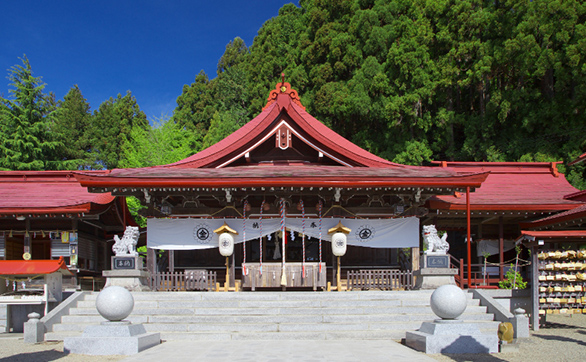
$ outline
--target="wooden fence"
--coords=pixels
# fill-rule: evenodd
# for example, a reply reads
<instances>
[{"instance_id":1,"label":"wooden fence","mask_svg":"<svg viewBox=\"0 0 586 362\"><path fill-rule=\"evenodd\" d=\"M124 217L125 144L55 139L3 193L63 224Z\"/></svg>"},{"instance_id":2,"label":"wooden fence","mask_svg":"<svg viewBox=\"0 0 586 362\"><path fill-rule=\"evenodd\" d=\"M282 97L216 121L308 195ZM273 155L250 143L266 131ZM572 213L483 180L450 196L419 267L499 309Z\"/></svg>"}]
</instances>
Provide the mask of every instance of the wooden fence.
<instances>
[{"instance_id":1,"label":"wooden fence","mask_svg":"<svg viewBox=\"0 0 586 362\"><path fill-rule=\"evenodd\" d=\"M180 291L203 290L212 290L216 288L217 275L215 271L199 270L187 270L184 272L164 272L151 274L150 280L150 286L153 291Z\"/></svg>"},{"instance_id":2,"label":"wooden fence","mask_svg":"<svg viewBox=\"0 0 586 362\"><path fill-rule=\"evenodd\" d=\"M373 269L371 270L366 270L348 271L347 275L348 285L348 289L359 289L363 290L378 289L382 290L405 289L412 289L414 285L413 271L405 271L394 269Z\"/></svg>"}]
</instances>

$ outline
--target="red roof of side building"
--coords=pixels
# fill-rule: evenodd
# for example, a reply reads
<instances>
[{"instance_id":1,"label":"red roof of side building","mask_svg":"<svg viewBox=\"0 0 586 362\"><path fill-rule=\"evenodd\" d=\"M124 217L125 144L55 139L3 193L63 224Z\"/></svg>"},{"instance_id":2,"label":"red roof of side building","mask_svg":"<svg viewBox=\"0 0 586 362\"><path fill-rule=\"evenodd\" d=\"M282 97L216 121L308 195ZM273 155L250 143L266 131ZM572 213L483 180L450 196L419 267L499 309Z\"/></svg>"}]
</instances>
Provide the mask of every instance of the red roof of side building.
<instances>
[{"instance_id":1,"label":"red roof of side building","mask_svg":"<svg viewBox=\"0 0 586 362\"><path fill-rule=\"evenodd\" d=\"M471 210L501 210L560 211L572 209L583 203L565 199L566 195L579 191L569 184L565 177L557 171L557 163L476 162L436 162L441 167L448 167L453 169L457 172L465 174L473 172L490 172L485 182L470 195ZM466 210L466 195L462 194L434 196L429 201L429 207L433 209Z\"/></svg>"},{"instance_id":2,"label":"red roof of side building","mask_svg":"<svg viewBox=\"0 0 586 362\"><path fill-rule=\"evenodd\" d=\"M59 272L65 275L72 275L72 274L65 263L63 257L61 257L57 260L0 260L0 276L32 276L50 274L57 272Z\"/></svg>"},{"instance_id":3,"label":"red roof of side building","mask_svg":"<svg viewBox=\"0 0 586 362\"><path fill-rule=\"evenodd\" d=\"M79 214L103 211L108 205L114 201L115 197L110 194L97 194L89 193L86 187L81 186L74 176L72 171L2 171L0 175L0 215L15 214ZM90 174L100 174L104 171L89 171Z\"/></svg>"},{"instance_id":4,"label":"red roof of side building","mask_svg":"<svg viewBox=\"0 0 586 362\"><path fill-rule=\"evenodd\" d=\"M570 223L574 221L586 218L586 204L584 204L567 211L566 211L553 215L540 219L529 222L524 223L520 223L521 228L537 228L563 223Z\"/></svg>"},{"instance_id":5,"label":"red roof of side building","mask_svg":"<svg viewBox=\"0 0 586 362\"><path fill-rule=\"evenodd\" d=\"M521 230L521 236L516 240L519 241L523 240L532 241L539 239L579 239L586 238L586 230L559 230L537 231L531 231Z\"/></svg>"}]
</instances>

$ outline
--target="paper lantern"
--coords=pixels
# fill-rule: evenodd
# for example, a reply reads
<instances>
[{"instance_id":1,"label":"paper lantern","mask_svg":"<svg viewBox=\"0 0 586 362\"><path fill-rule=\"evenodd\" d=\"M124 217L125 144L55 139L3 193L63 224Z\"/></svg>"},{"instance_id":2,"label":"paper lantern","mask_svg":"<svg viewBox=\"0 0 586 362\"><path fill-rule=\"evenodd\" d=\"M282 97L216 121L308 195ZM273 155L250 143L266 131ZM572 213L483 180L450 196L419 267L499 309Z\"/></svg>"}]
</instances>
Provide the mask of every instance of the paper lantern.
<instances>
[{"instance_id":1,"label":"paper lantern","mask_svg":"<svg viewBox=\"0 0 586 362\"><path fill-rule=\"evenodd\" d=\"M234 251L234 237L229 233L226 232L219 235L219 250L221 255L227 257L232 255Z\"/></svg>"},{"instance_id":2,"label":"paper lantern","mask_svg":"<svg viewBox=\"0 0 586 362\"><path fill-rule=\"evenodd\" d=\"M347 236L352 230L343 225L340 221L336 226L328 230L328 234L332 234L332 251L335 256L340 257L345 255L347 247Z\"/></svg>"},{"instance_id":3,"label":"paper lantern","mask_svg":"<svg viewBox=\"0 0 586 362\"><path fill-rule=\"evenodd\" d=\"M346 234L341 232L337 232L332 235L332 251L335 256L344 256L346 252L347 248L347 236Z\"/></svg>"},{"instance_id":4,"label":"paper lantern","mask_svg":"<svg viewBox=\"0 0 586 362\"><path fill-rule=\"evenodd\" d=\"M221 255L227 257L231 256L234 251L234 235L238 235L238 232L231 228L225 223L221 227L213 231L219 235L219 250Z\"/></svg>"}]
</instances>

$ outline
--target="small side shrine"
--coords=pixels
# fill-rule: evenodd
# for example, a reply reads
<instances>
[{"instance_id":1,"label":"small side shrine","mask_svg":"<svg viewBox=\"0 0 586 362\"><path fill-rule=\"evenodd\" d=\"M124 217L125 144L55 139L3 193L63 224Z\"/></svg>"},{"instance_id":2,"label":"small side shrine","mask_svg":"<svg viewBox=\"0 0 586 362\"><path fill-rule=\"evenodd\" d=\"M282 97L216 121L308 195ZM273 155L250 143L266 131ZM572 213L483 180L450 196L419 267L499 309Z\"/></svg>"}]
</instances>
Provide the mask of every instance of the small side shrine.
<instances>
[{"instance_id":1,"label":"small side shrine","mask_svg":"<svg viewBox=\"0 0 586 362\"><path fill-rule=\"evenodd\" d=\"M155 289L167 286L176 271L183 272L216 270L220 279L224 273L226 253L221 253L220 236L228 234L234 239L234 251L229 256L228 284L233 288L239 278L244 288L322 288L327 280L337 287L340 269L343 279L351 269L371 276L373 271L396 269L410 272L418 269L420 249L419 219L428 213L423 204L434 195L452 195L456 192L465 194L480 186L489 172L458 173L450 168L401 165L383 159L357 146L327 127L308 113L291 85L283 80L271 92L261 113L241 128L220 142L190 157L172 164L138 169L116 169L98 173L76 172L75 176L90 192L137 197L146 207L144 214L148 219L147 245L148 249L147 267L152 276L168 271L170 276L161 284L155 279ZM350 231L347 235L347 251L341 259L333 253L332 237L326 233L340 222ZM227 233L214 233L226 223L235 232ZM159 263L167 257L168 263Z\"/></svg>"},{"instance_id":2,"label":"small side shrine","mask_svg":"<svg viewBox=\"0 0 586 362\"><path fill-rule=\"evenodd\" d=\"M64 278L65 285L72 288L98 289L104 285L101 281L101 271L110 267L110 257L112 253L113 235L123 232L126 225L135 225L123 198L118 198L108 193L100 194L92 194L76 180L72 171L0 171L0 240L0 260L22 260L26 255L32 260L58 260L61 256L74 275ZM101 173L104 171L86 171L91 174ZM0 294L5 290L0 284Z\"/></svg>"},{"instance_id":3,"label":"small side shrine","mask_svg":"<svg viewBox=\"0 0 586 362\"><path fill-rule=\"evenodd\" d=\"M28 320L27 315L32 312L38 312L41 316L46 314L55 306L63 300L62 276L72 276L72 274L62 257L57 260L0 260L0 282L12 285L11 291L0 294L0 304L7 305L7 317L6 332L23 332L23 323Z\"/></svg>"},{"instance_id":4,"label":"small side shrine","mask_svg":"<svg viewBox=\"0 0 586 362\"><path fill-rule=\"evenodd\" d=\"M430 213L422 219L422 225L434 225L438 230L447 231L451 255L459 262L464 274L456 276L458 285L465 286L496 287L499 281L504 279L508 261L516 259L515 242L525 224L533 220L540 219L576 208L586 202L577 197L568 197L580 194L557 169L559 162L463 162L439 161L434 163L440 168L449 168L460 174L467 174L473 172L489 172L488 176L481 186L469 195L458 192L448 195L435 195L425 203Z\"/></svg>"}]
</instances>

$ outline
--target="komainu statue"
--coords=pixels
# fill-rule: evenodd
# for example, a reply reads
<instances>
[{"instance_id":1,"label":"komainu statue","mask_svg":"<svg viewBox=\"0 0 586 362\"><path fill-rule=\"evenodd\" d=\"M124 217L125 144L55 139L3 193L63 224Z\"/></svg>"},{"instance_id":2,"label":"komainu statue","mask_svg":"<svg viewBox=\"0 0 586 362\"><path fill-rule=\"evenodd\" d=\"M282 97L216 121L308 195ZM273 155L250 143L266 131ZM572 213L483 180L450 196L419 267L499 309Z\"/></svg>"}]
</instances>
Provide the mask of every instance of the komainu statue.
<instances>
[{"instance_id":1,"label":"komainu statue","mask_svg":"<svg viewBox=\"0 0 586 362\"><path fill-rule=\"evenodd\" d=\"M449 244L446 240L448 235L446 233L440 238L436 229L435 225L424 225L422 234L423 236L423 242L426 254L439 254L443 255L447 254L449 248Z\"/></svg>"},{"instance_id":2,"label":"komainu statue","mask_svg":"<svg viewBox=\"0 0 586 362\"><path fill-rule=\"evenodd\" d=\"M127 255L137 256L136 246L139 238L139 227L127 226L122 239L121 239L116 235L114 235L115 244L113 245L112 249L116 256L120 256Z\"/></svg>"}]
</instances>

